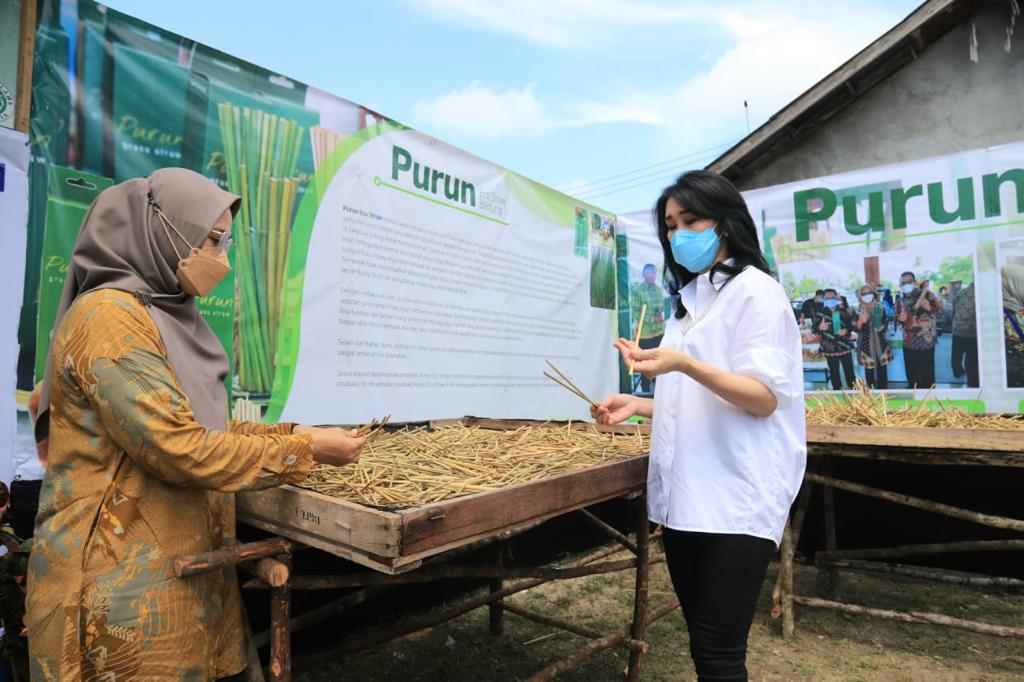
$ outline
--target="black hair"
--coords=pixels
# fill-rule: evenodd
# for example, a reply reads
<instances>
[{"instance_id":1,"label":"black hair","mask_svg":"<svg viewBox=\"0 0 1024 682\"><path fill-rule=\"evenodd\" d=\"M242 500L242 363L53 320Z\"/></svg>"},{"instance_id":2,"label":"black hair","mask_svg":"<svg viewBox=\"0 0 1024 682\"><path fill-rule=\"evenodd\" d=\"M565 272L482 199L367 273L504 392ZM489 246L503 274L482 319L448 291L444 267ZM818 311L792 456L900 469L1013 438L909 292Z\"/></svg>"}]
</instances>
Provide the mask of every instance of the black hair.
<instances>
[{"instance_id":1,"label":"black hair","mask_svg":"<svg viewBox=\"0 0 1024 682\"><path fill-rule=\"evenodd\" d=\"M815 291L815 296L820 295L822 295L826 292L822 289L819 289Z\"/></svg>"},{"instance_id":2,"label":"black hair","mask_svg":"<svg viewBox=\"0 0 1024 682\"><path fill-rule=\"evenodd\" d=\"M656 273L656 266L652 263L648 263L643 266L642 271L644 274L648 270L655 270Z\"/></svg>"},{"instance_id":3,"label":"black hair","mask_svg":"<svg viewBox=\"0 0 1024 682\"><path fill-rule=\"evenodd\" d=\"M665 268L664 277L667 288L676 301L675 318L683 318L687 311L677 293L698 275L675 262L672 254L665 217L668 199L673 199L685 210L697 217L716 221L715 229L724 246L727 257L734 259L732 266L721 262L713 265L709 273L712 278L719 272L727 274L728 278L723 286L748 266L752 266L770 275L771 271L761 251L756 227L743 197L731 182L719 174L704 170L693 170L681 174L674 183L663 190L656 203L654 215L659 240L663 249Z\"/></svg>"},{"instance_id":4,"label":"black hair","mask_svg":"<svg viewBox=\"0 0 1024 682\"><path fill-rule=\"evenodd\" d=\"M823 293L826 294L830 292L836 295L837 299L839 296L837 290L833 288L828 288L823 290Z\"/></svg>"},{"instance_id":5,"label":"black hair","mask_svg":"<svg viewBox=\"0 0 1024 682\"><path fill-rule=\"evenodd\" d=\"M905 276L909 275L916 283L916 278L915 274L911 271L906 271L902 273L901 273L900 277L901 279Z\"/></svg>"}]
</instances>

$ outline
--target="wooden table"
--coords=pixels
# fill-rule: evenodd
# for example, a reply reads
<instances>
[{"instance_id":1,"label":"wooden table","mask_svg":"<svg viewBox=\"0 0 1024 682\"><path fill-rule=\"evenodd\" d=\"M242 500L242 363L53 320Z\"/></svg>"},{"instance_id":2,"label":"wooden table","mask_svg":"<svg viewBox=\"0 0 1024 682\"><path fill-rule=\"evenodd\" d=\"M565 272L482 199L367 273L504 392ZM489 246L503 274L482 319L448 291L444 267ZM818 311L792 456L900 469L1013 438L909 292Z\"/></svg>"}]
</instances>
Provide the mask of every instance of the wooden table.
<instances>
[{"instance_id":1,"label":"wooden table","mask_svg":"<svg viewBox=\"0 0 1024 682\"><path fill-rule=\"evenodd\" d=\"M963 551L1024 550L1024 539L961 541L912 545L897 547L839 550L836 545L836 523L833 490L838 489L996 528L1024 533L1024 520L981 513L900 493L835 478L831 474L831 457L841 457L929 465L961 465L1024 468L1024 431L970 430L925 428L865 427L811 426L807 430L809 463L803 486L782 542L780 573L773 592L773 615L782 615L784 637L792 636L795 630L793 603L908 622L927 622L1003 636L1024 637L1024 629L968 621L934 613L903 613L793 594L793 558L814 484L822 485L825 529L825 550L815 554L814 561L824 573L827 591L834 592L839 569L878 572L963 584L1024 587L1024 580L970 574L942 572L924 568L880 563L872 560Z\"/></svg>"},{"instance_id":2,"label":"wooden table","mask_svg":"<svg viewBox=\"0 0 1024 682\"><path fill-rule=\"evenodd\" d=\"M359 601L349 595L312 613L291 619L290 596L292 589L335 589L361 586L374 591L388 586L455 578L489 579L489 591L440 614L343 642L340 649L354 652L451 619L486 604L490 609L492 634L500 634L505 611L586 637L589 643L572 656L541 671L531 679L544 680L571 669L596 652L622 645L630 650L628 680L639 680L643 655L649 647L644 638L648 624L679 607L674 601L648 613L647 598L650 557L650 538L646 499L647 454L495 490L396 511L374 509L291 485L236 495L238 520L278 535L274 538L175 561L175 571L179 578L238 562L256 577L244 587L271 589L271 630L262 638L271 644L271 679L290 680L290 637L297 624L305 627ZM581 625L502 602L505 597L552 580L565 579L635 569L634 614L629 626L616 633L600 633ZM616 543L566 565L552 567L504 566L506 539L554 517L576 512ZM289 563L292 551L301 546L312 547L367 567L370 571L332 575L294 574ZM617 497L634 500L637 533L629 538L586 508ZM431 427L456 423L483 428L506 430L540 422L467 418L430 422ZM495 545L493 565L462 565L451 562L455 555L482 544ZM560 426L626 434L649 433L648 426L597 426L583 423ZM635 556L621 561L599 561L625 548ZM507 586L508 579L525 579Z\"/></svg>"}]
</instances>

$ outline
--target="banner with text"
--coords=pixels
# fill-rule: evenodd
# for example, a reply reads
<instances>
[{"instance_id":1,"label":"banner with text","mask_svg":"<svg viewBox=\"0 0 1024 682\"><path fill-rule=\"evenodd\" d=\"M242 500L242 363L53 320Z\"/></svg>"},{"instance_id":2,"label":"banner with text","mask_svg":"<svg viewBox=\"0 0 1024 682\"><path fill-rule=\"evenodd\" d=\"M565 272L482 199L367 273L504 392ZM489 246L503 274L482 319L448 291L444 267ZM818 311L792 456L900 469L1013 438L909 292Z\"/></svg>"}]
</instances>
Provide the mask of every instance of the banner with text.
<instances>
[{"instance_id":1,"label":"banner with text","mask_svg":"<svg viewBox=\"0 0 1024 682\"><path fill-rule=\"evenodd\" d=\"M383 122L344 140L327 158L310 184L294 225L287 266L277 365L269 419L360 422L389 413L394 420L410 420L469 414L511 418L586 417L589 406L542 375L549 359L594 397L615 391L617 358L611 344L616 333L614 219L568 197L413 130ZM576 227L580 210L597 218L586 222L591 235L581 250Z\"/></svg>"},{"instance_id":2,"label":"banner with text","mask_svg":"<svg viewBox=\"0 0 1024 682\"><path fill-rule=\"evenodd\" d=\"M805 389L810 390L849 390L856 380L865 380L873 389L890 391L896 401L920 399L934 385L933 397L945 397L973 411L1024 412L1024 142L877 167L744 192L766 256L790 298L803 338ZM654 231L649 211L621 215L621 222L636 221L653 239Z\"/></svg>"}]
</instances>

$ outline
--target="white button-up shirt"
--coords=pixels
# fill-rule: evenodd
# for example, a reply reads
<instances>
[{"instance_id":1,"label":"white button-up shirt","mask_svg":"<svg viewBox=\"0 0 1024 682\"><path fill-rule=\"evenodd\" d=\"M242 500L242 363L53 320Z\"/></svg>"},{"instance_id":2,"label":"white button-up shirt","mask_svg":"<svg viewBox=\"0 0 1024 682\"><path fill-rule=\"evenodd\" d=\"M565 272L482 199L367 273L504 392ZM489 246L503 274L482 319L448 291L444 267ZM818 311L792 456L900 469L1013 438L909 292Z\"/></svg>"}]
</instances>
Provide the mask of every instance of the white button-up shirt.
<instances>
[{"instance_id":1,"label":"white button-up shirt","mask_svg":"<svg viewBox=\"0 0 1024 682\"><path fill-rule=\"evenodd\" d=\"M705 316L683 335L686 319L669 318L661 346L680 350L714 367L759 380L774 393L779 406L769 418L757 417L729 403L680 371L656 378L648 484L649 517L654 522L675 530L752 535L780 543L790 508L802 482L806 461L806 431L800 334L792 308L779 282L750 266L725 285L725 274L714 277L719 295ZM707 273L692 280L679 293L689 315L700 316L714 291Z\"/></svg>"}]
</instances>

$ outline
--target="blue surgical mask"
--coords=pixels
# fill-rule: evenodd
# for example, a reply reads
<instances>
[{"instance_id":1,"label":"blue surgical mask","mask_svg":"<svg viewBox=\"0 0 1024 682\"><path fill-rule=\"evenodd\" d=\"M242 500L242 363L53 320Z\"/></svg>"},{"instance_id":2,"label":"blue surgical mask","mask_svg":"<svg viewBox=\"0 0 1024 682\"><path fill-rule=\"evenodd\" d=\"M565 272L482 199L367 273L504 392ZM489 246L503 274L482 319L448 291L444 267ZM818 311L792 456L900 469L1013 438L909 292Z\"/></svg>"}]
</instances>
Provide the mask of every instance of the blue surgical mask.
<instances>
[{"instance_id":1,"label":"blue surgical mask","mask_svg":"<svg viewBox=\"0 0 1024 682\"><path fill-rule=\"evenodd\" d=\"M904 294L909 294L914 291L915 287L913 283L904 283L900 285L900 291Z\"/></svg>"},{"instance_id":2,"label":"blue surgical mask","mask_svg":"<svg viewBox=\"0 0 1024 682\"><path fill-rule=\"evenodd\" d=\"M719 237L715 229L717 224L701 232L696 232L685 230L677 230L671 241L671 250L673 258L677 263L692 273L699 273L711 267L719 250L720 244Z\"/></svg>"},{"instance_id":3,"label":"blue surgical mask","mask_svg":"<svg viewBox=\"0 0 1024 682\"><path fill-rule=\"evenodd\" d=\"M836 308L840 304L839 300L835 299L825 299L824 304L827 308L831 310Z\"/></svg>"},{"instance_id":4,"label":"blue surgical mask","mask_svg":"<svg viewBox=\"0 0 1024 682\"><path fill-rule=\"evenodd\" d=\"M873 293L870 293L862 295L862 299L865 303L869 303L873 302L875 298L875 294Z\"/></svg>"}]
</instances>

